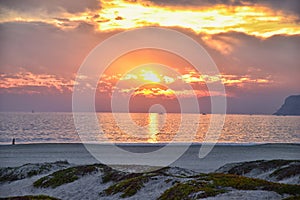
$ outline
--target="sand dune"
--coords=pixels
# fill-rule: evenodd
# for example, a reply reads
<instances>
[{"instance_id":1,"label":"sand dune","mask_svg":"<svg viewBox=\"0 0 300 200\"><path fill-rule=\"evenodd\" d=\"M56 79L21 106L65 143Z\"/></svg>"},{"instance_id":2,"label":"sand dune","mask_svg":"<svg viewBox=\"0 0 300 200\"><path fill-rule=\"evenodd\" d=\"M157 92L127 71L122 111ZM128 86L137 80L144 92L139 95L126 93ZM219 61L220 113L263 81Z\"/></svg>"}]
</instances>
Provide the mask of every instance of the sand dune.
<instances>
[{"instance_id":1,"label":"sand dune","mask_svg":"<svg viewBox=\"0 0 300 200\"><path fill-rule=\"evenodd\" d=\"M0 168L0 196L5 197L31 195L45 195L54 197L58 199L118 199L122 198L127 199L210 199L281 199L293 196L300 195L300 185L293 185L268 182L264 180L229 174L213 173L206 174L176 167L167 167L152 171L143 173L132 173L119 171L102 164L85 165L75 166L64 161L52 163L28 164L17 167ZM267 161L272 162L273 166L264 163L265 170L269 171L275 168L283 167L283 160L279 161ZM228 168L229 164L218 170L235 169L237 166L242 167L250 163L231 164L232 168ZM284 161L291 165L299 161ZM251 170L261 169L262 165L257 167ZM299 173L295 175L299 180ZM130 168L133 166L122 166ZM259 161L256 163L261 163L264 161ZM49 171L45 174L45 169ZM17 177L12 180L11 177Z\"/></svg>"}]
</instances>

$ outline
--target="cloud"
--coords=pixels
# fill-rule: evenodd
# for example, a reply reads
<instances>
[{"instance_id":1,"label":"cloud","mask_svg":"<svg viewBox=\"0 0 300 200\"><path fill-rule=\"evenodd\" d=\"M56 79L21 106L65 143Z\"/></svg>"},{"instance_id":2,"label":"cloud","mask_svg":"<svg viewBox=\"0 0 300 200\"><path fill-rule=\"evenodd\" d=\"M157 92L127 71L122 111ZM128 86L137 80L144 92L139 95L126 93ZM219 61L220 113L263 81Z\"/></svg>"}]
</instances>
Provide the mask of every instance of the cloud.
<instances>
[{"instance_id":1,"label":"cloud","mask_svg":"<svg viewBox=\"0 0 300 200\"><path fill-rule=\"evenodd\" d=\"M66 77L70 77L74 75L86 56L95 46L109 36L105 33L98 33L94 32L94 27L83 22L79 24L76 28L69 31L63 31L53 25L37 22L12 22L10 23L4 23L0 24L0 38L1 42L0 55L0 72L5 73L14 73L22 69L35 73L46 73L62 75Z\"/></svg>"},{"instance_id":2,"label":"cloud","mask_svg":"<svg viewBox=\"0 0 300 200\"><path fill-rule=\"evenodd\" d=\"M278 35L265 39L261 39L241 33L233 32L212 35L213 40L224 41L223 38L226 38L226 45L228 45L230 49L230 53L226 54L224 53L222 48L218 48L212 44L208 44L210 40L205 41L206 35L199 35L203 39L196 38L204 47L208 52L218 67L222 74L236 75L241 76L248 75L252 77L252 78L263 79L267 78L272 81L273 87L283 87L283 85L295 91L296 86L299 82L296 74L300 73L298 58L298 53L300 50L299 44L300 40L300 35L290 36L282 35Z\"/></svg>"},{"instance_id":3,"label":"cloud","mask_svg":"<svg viewBox=\"0 0 300 200\"><path fill-rule=\"evenodd\" d=\"M23 70L38 74L54 74L68 79L72 79L78 68L89 51L100 42L113 33L97 33L93 31L93 27L88 24L84 23L72 31L60 31L58 28L48 24L40 23L19 23L8 23L0 24L1 51L0 58L1 72L7 74L12 73L16 73ZM267 79L273 83L275 88L280 84L286 85L290 88L295 88L299 81L296 77L299 72L298 57L300 36L275 36L262 40L255 37L244 34L232 32L212 35L211 39L205 40L206 35L196 35L183 29L177 29L192 36L207 49L219 68L222 74L236 75L242 78L246 73L254 80ZM221 49L209 44L210 40L221 41L230 47L230 53L224 54ZM186 83L204 81L203 77L185 73ZM176 76L164 74L166 75L158 77L166 84L172 84L177 80ZM171 67L183 68L184 67L175 65ZM137 77L127 77L128 79Z\"/></svg>"},{"instance_id":4,"label":"cloud","mask_svg":"<svg viewBox=\"0 0 300 200\"><path fill-rule=\"evenodd\" d=\"M232 111L248 110L242 106L243 101L252 105L250 111L254 110L254 103L264 95L269 95L260 103L270 106L264 110L268 112L280 105L284 97L293 94L299 93L299 62L298 55L300 51L299 12L299 1L281 1L277 0L253 1L229 1L225 0L205 1L175 1L105 1L100 4L96 1L47 1L36 0L20 1L0 1L0 39L1 43L0 54L0 71L2 79L8 82L1 82L1 101L6 102L0 105L10 108L14 107L9 99L14 94L19 95L17 99L24 95L24 100L29 101L30 94L37 96L49 94L58 95L70 94L70 86L80 65L91 50L102 41L116 33L130 28L148 26L159 26L168 27L186 34L201 44L206 49L218 66L221 76L217 77L208 77L185 70L187 64L162 53L161 60L157 59L151 53L131 57L132 62L124 63L118 63L123 73L127 66L139 66L145 61L160 61L165 65L173 68L183 75L179 78L176 74L156 74L162 83L172 87L174 91L188 96L192 92L185 87L180 87L183 83L190 84L199 96L206 96L205 81L218 81L222 80L225 84L228 96L234 100L232 105L241 105ZM100 100L110 105L109 93L122 75L114 71L106 76L99 84L98 89L102 96ZM124 80L131 81L139 79L139 76L125 76ZM164 93L158 90L153 93ZM130 90L135 89L127 85ZM39 80L41 84L35 81Z\"/></svg>"},{"instance_id":5,"label":"cloud","mask_svg":"<svg viewBox=\"0 0 300 200\"><path fill-rule=\"evenodd\" d=\"M174 83L175 80L176 79L168 76L163 76L163 79L166 84L169 84Z\"/></svg>"},{"instance_id":6,"label":"cloud","mask_svg":"<svg viewBox=\"0 0 300 200\"><path fill-rule=\"evenodd\" d=\"M175 98L174 95L175 91L174 91L171 89L156 87L153 87L149 88L143 88L135 90L134 95L142 95L149 98L161 97L164 98Z\"/></svg>"},{"instance_id":7,"label":"cloud","mask_svg":"<svg viewBox=\"0 0 300 200\"><path fill-rule=\"evenodd\" d=\"M52 1L44 0L1 0L0 3L0 7L4 10L14 10L20 13L31 13L36 14L41 12L41 11L45 12L49 14L55 13L59 13L63 11L71 13L77 13L82 12L88 10L96 10L100 8L100 1L98 0L87 0L83 1L79 0L50 0Z\"/></svg>"},{"instance_id":8,"label":"cloud","mask_svg":"<svg viewBox=\"0 0 300 200\"><path fill-rule=\"evenodd\" d=\"M300 34L300 29L297 22L298 18L297 16L278 10L272 10L272 8L262 4L256 4L252 6L246 3L233 3L232 6L225 6L221 4L211 4L210 7L206 6L202 7L192 7L188 8L183 6L173 6L169 4L164 4L164 6L155 4L149 1L128 1L115 0L107 3L103 3L100 13L101 18L109 20L100 24L99 25L99 30L106 31L118 29L126 29L154 25L169 27L178 27L190 29L197 33L214 34L232 31L240 32L264 38L279 34L284 34L289 35ZM119 16L123 18L122 20L110 20Z\"/></svg>"},{"instance_id":9,"label":"cloud","mask_svg":"<svg viewBox=\"0 0 300 200\"><path fill-rule=\"evenodd\" d=\"M204 35L202 38L206 45L213 49L217 50L218 51L222 54L226 56L232 53L234 46L236 46L239 42L240 41L232 37L228 37L225 35L217 34L215 35Z\"/></svg>"},{"instance_id":10,"label":"cloud","mask_svg":"<svg viewBox=\"0 0 300 200\"><path fill-rule=\"evenodd\" d=\"M291 12L300 16L300 2L297 0L281 1L283 0L204 0L198 1L200 0L136 0L139 2L144 2L144 4L146 4L150 2L162 6L171 6L188 7L186 8L193 7L197 7L210 6L218 4L226 6L242 6L249 5L247 6L263 5L268 7L272 7L273 9L286 11L287 12ZM137 2L135 1L127 0L129 1L127 2Z\"/></svg>"},{"instance_id":11,"label":"cloud","mask_svg":"<svg viewBox=\"0 0 300 200\"><path fill-rule=\"evenodd\" d=\"M279 34L292 35L300 34L300 30L298 22L299 18L292 13L288 13L281 10L273 10L272 7L265 4L257 4L234 1L230 1L230 6L224 6L224 2L228 4L228 1L217 1L209 6L188 8L184 6L175 6L168 4L162 6L152 2L136 1L130 1L115 0L111 1L103 1L100 8L94 10L88 9L84 9L77 13L69 11L65 11L53 14L38 9L37 13L29 12L21 15L19 10L8 10L4 7L2 11L3 15L0 22L10 22L14 21L29 22L41 22L51 24L61 29L71 29L77 27L78 23L84 22L93 25L97 31L106 31L125 30L133 28L149 26L179 27L193 30L196 33L215 34L233 31L245 33L249 35L253 35L257 37L266 38Z\"/></svg>"},{"instance_id":12,"label":"cloud","mask_svg":"<svg viewBox=\"0 0 300 200\"><path fill-rule=\"evenodd\" d=\"M66 80L62 78L56 77L55 75L43 74L34 74L30 72L19 72L15 74L0 74L0 93L17 93L30 94L34 93L39 94L45 93L44 94L56 92L60 93L67 92L71 92L74 85L74 81L70 80Z\"/></svg>"}]
</instances>

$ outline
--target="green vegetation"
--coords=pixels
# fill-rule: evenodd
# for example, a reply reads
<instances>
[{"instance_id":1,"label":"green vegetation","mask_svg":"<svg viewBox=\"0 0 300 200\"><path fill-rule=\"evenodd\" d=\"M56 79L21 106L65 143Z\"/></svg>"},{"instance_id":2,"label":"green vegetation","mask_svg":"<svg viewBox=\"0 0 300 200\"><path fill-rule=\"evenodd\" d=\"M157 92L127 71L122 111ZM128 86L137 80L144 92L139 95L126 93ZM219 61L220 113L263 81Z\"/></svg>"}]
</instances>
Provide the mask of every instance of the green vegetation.
<instances>
[{"instance_id":1,"label":"green vegetation","mask_svg":"<svg viewBox=\"0 0 300 200\"><path fill-rule=\"evenodd\" d=\"M154 176L164 175L162 176L172 176L166 173L166 172L169 168L170 167L165 167L152 172L144 173L132 173L128 174L116 171L111 169L110 171L106 171L102 179L104 183L108 181L112 181L117 182L105 190L104 189L104 194L107 195L113 195L118 193L122 193L120 197L125 198L125 197L129 197L135 195L140 189L144 187L144 184L148 182L150 179L154 180L158 179Z\"/></svg>"},{"instance_id":2,"label":"green vegetation","mask_svg":"<svg viewBox=\"0 0 300 200\"><path fill-rule=\"evenodd\" d=\"M194 179L186 182L181 183L177 183L173 186L164 192L159 198L160 200L173 199L194 199L205 198L211 196L215 196L225 192L232 188L240 190L261 190L274 191L280 194L300 195L300 185L290 185L286 184L274 183L263 180L251 178L244 177L236 175L228 174L221 174L214 173L210 174L201 174L197 176L189 177Z\"/></svg>"},{"instance_id":3,"label":"green vegetation","mask_svg":"<svg viewBox=\"0 0 300 200\"><path fill-rule=\"evenodd\" d=\"M134 173L128 173L122 172L115 170L108 166L101 164L96 164L92 165L89 165L72 167L65 169L57 171L47 176L43 177L39 179L33 183L34 187L45 188L51 187L54 188L64 184L73 182L77 180L81 177L94 172L101 171L103 172L102 178L102 182L105 183L112 181L114 182L118 182L124 180L130 179L141 175L142 174Z\"/></svg>"},{"instance_id":4,"label":"green vegetation","mask_svg":"<svg viewBox=\"0 0 300 200\"><path fill-rule=\"evenodd\" d=\"M70 183L78 179L83 176L84 176L93 172L95 172L104 167L104 165L100 164L95 164L93 165L89 165L72 167L65 169L57 171L47 176L43 177L39 179L33 183L34 187L39 187L46 188L50 187L55 188L61 185L68 183Z\"/></svg>"},{"instance_id":5,"label":"green vegetation","mask_svg":"<svg viewBox=\"0 0 300 200\"><path fill-rule=\"evenodd\" d=\"M129 197L135 195L144 185L144 183L148 182L150 177L149 176L145 176L141 175L136 177L126 179L119 182L111 186L104 191L106 195L112 195L120 192L124 193L119 197L126 198L124 197Z\"/></svg>"},{"instance_id":6,"label":"green vegetation","mask_svg":"<svg viewBox=\"0 0 300 200\"><path fill-rule=\"evenodd\" d=\"M177 183L172 187L165 191L158 199L161 200L170 200L168 199L176 200L195 199L204 198L212 196L215 196L222 193L227 192L225 191L227 190L218 188L214 185L208 182L196 180L191 180L184 183Z\"/></svg>"},{"instance_id":7,"label":"green vegetation","mask_svg":"<svg viewBox=\"0 0 300 200\"><path fill-rule=\"evenodd\" d=\"M294 185L284 184L269 182L264 180L252 178L249 178L241 176L228 174L207 174L206 178L204 179L212 180L215 185L218 186L226 187L230 187L241 190L261 190L274 191L280 194L284 194L299 195L300 193L300 185Z\"/></svg>"},{"instance_id":8,"label":"green vegetation","mask_svg":"<svg viewBox=\"0 0 300 200\"><path fill-rule=\"evenodd\" d=\"M60 199L48 196L43 195L33 196L29 195L31 196L20 196L12 197L0 198L0 200L60 200Z\"/></svg>"},{"instance_id":9,"label":"green vegetation","mask_svg":"<svg viewBox=\"0 0 300 200\"><path fill-rule=\"evenodd\" d=\"M14 167L0 168L0 182L7 182L19 180L37 175L51 171L52 167L56 165L61 166L69 165L70 164L66 161L57 161L53 163L34 164L30 164L30 163L22 165L23 166L18 167ZM25 170L28 168L29 168L29 170Z\"/></svg>"}]
</instances>

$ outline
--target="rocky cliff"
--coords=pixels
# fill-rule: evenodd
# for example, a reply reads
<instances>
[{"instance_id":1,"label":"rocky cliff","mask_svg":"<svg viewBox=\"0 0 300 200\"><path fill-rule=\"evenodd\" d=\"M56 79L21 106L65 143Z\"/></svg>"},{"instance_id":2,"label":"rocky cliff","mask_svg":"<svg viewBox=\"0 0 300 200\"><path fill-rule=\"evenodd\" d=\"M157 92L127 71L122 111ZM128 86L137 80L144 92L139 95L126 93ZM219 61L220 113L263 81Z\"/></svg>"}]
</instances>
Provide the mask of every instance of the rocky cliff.
<instances>
[{"instance_id":1,"label":"rocky cliff","mask_svg":"<svg viewBox=\"0 0 300 200\"><path fill-rule=\"evenodd\" d=\"M300 95L293 95L286 98L284 104L273 114L276 115L300 115Z\"/></svg>"}]
</instances>

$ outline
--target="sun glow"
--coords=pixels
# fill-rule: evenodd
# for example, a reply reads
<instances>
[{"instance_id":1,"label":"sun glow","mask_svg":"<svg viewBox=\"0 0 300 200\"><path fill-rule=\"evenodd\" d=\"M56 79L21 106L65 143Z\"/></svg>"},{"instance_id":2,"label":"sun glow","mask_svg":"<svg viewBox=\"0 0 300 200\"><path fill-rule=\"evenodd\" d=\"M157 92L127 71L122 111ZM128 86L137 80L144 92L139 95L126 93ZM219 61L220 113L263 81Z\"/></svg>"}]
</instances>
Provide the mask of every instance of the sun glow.
<instances>
[{"instance_id":1,"label":"sun glow","mask_svg":"<svg viewBox=\"0 0 300 200\"><path fill-rule=\"evenodd\" d=\"M141 75L141 76L143 79L143 80L152 82L153 83L160 83L161 81L157 74L156 74L151 71L142 70Z\"/></svg>"}]
</instances>

